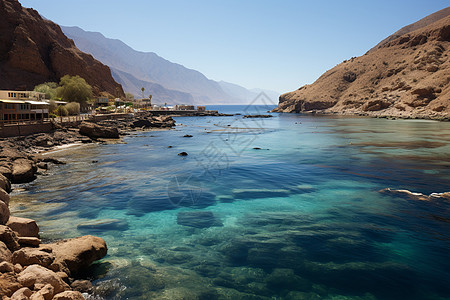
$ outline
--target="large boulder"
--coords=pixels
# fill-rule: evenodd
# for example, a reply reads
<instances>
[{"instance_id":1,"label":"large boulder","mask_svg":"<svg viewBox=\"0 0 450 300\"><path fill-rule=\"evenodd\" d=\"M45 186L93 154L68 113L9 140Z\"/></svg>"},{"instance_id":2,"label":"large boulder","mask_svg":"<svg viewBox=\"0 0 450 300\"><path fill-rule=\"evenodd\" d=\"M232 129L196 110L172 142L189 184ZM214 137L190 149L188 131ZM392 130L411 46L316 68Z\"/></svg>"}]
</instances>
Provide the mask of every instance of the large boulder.
<instances>
[{"instance_id":1,"label":"large boulder","mask_svg":"<svg viewBox=\"0 0 450 300\"><path fill-rule=\"evenodd\" d=\"M55 259L54 263L60 267L60 270L69 274L75 274L83 268L88 267L91 263L104 257L107 253L107 247L105 241L101 238L89 235L60 241L53 244L48 244L43 247L52 249Z\"/></svg>"},{"instance_id":2,"label":"large boulder","mask_svg":"<svg viewBox=\"0 0 450 300\"><path fill-rule=\"evenodd\" d=\"M55 258L53 254L48 252L43 251L39 249L33 248L23 248L16 251L12 254L12 262L15 264L19 264L22 266L36 265L40 265L44 267L49 267L53 262Z\"/></svg>"},{"instance_id":3,"label":"large boulder","mask_svg":"<svg viewBox=\"0 0 450 300\"><path fill-rule=\"evenodd\" d=\"M6 244L1 241L0 242L0 261L12 262L11 261L12 257L12 253L11 252L6 245Z\"/></svg>"},{"instance_id":4,"label":"large boulder","mask_svg":"<svg viewBox=\"0 0 450 300\"><path fill-rule=\"evenodd\" d=\"M56 294L70 289L68 285L54 272L39 265L31 265L24 270L18 274L17 279L20 284L25 287L32 288L36 285L44 285L50 284L53 286L55 295Z\"/></svg>"},{"instance_id":5,"label":"large boulder","mask_svg":"<svg viewBox=\"0 0 450 300\"><path fill-rule=\"evenodd\" d=\"M8 178L1 174L1 171L0 174L0 188L4 190L8 193L11 192L11 184Z\"/></svg>"},{"instance_id":6,"label":"large boulder","mask_svg":"<svg viewBox=\"0 0 450 300\"><path fill-rule=\"evenodd\" d=\"M100 126L100 125L94 123L88 122L83 122L79 125L80 133L81 134L87 136L93 139L102 138L119 138L119 133L117 128L113 127Z\"/></svg>"},{"instance_id":7,"label":"large boulder","mask_svg":"<svg viewBox=\"0 0 450 300\"><path fill-rule=\"evenodd\" d=\"M12 231L9 227L2 225L0 225L0 241L1 241L6 245L9 250L13 252L19 249L20 247L19 245L17 236L14 231ZM0 204L2 203L1 201Z\"/></svg>"},{"instance_id":8,"label":"large boulder","mask_svg":"<svg viewBox=\"0 0 450 300\"><path fill-rule=\"evenodd\" d=\"M16 159L13 163L12 170L12 182L15 183L24 183L33 181L35 178L36 167L33 162L27 159L23 158L18 158L20 159Z\"/></svg>"},{"instance_id":9,"label":"large boulder","mask_svg":"<svg viewBox=\"0 0 450 300\"><path fill-rule=\"evenodd\" d=\"M26 218L23 218L11 216L6 224L6 225L16 232L19 237L39 237L39 228L35 220L30 219Z\"/></svg>"},{"instance_id":10,"label":"large boulder","mask_svg":"<svg viewBox=\"0 0 450 300\"><path fill-rule=\"evenodd\" d=\"M0 201L4 202L8 207L10 201L10 197L8 193L2 188L0 186Z\"/></svg>"},{"instance_id":11,"label":"large boulder","mask_svg":"<svg viewBox=\"0 0 450 300\"><path fill-rule=\"evenodd\" d=\"M4 225L6 224L10 217L10 211L7 204L6 204L2 201L0 201L0 225Z\"/></svg>"},{"instance_id":12,"label":"large boulder","mask_svg":"<svg viewBox=\"0 0 450 300\"><path fill-rule=\"evenodd\" d=\"M85 300L85 299L81 293L77 291L65 291L54 296L53 300Z\"/></svg>"}]
</instances>

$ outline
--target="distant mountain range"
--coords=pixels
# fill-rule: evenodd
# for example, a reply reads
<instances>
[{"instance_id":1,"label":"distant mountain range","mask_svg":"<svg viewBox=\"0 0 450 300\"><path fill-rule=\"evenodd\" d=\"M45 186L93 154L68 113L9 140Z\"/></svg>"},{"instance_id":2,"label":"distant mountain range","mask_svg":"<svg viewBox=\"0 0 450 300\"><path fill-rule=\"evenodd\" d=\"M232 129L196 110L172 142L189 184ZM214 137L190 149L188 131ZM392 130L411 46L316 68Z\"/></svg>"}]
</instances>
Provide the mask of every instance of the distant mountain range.
<instances>
[{"instance_id":1,"label":"distant mountain range","mask_svg":"<svg viewBox=\"0 0 450 300\"><path fill-rule=\"evenodd\" d=\"M133 49L120 40L107 38L98 32L88 32L76 27L70 27L60 26L64 33L75 42L76 46L82 51L91 54L98 60L110 67L114 79L123 86L125 92L131 93L138 97L142 97L141 87L145 87L145 96L152 94L154 103L187 104L249 104L263 91L273 103L277 103L279 93L266 90L249 90L238 85L221 81L217 82L209 79L201 73L195 70L189 69L179 64L173 63L152 52L140 52Z\"/></svg>"}]
</instances>

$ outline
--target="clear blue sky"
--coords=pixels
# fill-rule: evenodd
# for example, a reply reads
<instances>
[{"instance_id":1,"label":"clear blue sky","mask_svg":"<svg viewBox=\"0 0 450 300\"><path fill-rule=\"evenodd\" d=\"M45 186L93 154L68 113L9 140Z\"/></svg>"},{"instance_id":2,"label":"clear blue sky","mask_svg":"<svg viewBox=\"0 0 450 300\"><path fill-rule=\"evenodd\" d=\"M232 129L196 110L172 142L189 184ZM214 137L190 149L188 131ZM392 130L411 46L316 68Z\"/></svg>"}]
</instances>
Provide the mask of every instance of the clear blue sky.
<instances>
[{"instance_id":1,"label":"clear blue sky","mask_svg":"<svg viewBox=\"0 0 450 300\"><path fill-rule=\"evenodd\" d=\"M315 80L326 70L353 56L360 56L383 39L399 29L449 5L448 0L442 0L314 1L259 1L217 0L201 1L169 0L163 1L141 0L118 1L110 0L18 0L26 7L33 7L47 18L61 25L78 26L85 30L101 32L107 37L119 39L138 51L153 52L171 61L199 71L214 80L222 80L239 84L248 88L264 88L282 92L290 91Z\"/></svg>"}]
</instances>

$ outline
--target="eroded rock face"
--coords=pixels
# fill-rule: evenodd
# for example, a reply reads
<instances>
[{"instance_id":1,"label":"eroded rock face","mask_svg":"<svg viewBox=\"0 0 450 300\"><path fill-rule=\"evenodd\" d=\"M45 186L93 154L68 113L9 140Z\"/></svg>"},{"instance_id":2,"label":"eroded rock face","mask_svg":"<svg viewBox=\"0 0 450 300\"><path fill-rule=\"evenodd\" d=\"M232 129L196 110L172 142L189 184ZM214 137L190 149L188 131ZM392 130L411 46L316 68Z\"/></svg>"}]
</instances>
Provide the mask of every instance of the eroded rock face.
<instances>
[{"instance_id":1,"label":"eroded rock face","mask_svg":"<svg viewBox=\"0 0 450 300\"><path fill-rule=\"evenodd\" d=\"M88 235L81 237L59 241L53 244L48 244L43 246L52 250L55 257L54 263L60 267L60 270L65 272L70 275L76 273L83 268L88 267L91 263L104 257L107 253L107 247L105 241L101 238Z\"/></svg>"},{"instance_id":2,"label":"eroded rock face","mask_svg":"<svg viewBox=\"0 0 450 300\"><path fill-rule=\"evenodd\" d=\"M286 93L280 96L278 107L273 111L282 112L304 112L311 111L323 113L352 114L358 114L374 116L389 116L444 119L450 117L450 87L449 83L450 73L450 42L448 38L450 25L450 7L440 11L404 28L375 47L361 57L355 57L345 61L326 72L311 85L306 85L293 92Z\"/></svg>"},{"instance_id":3,"label":"eroded rock face","mask_svg":"<svg viewBox=\"0 0 450 300\"><path fill-rule=\"evenodd\" d=\"M110 69L96 60L91 56L80 51L71 40L65 36L58 25L48 20L44 20L37 11L22 7L17 0L6 0L0 2L0 26L2 33L0 37L0 89L10 89L33 90L34 86L41 83L51 81L59 81L59 78L67 74L82 76L93 88L95 94L104 91L116 95L118 91L123 97L123 89L112 77Z\"/></svg>"}]
</instances>

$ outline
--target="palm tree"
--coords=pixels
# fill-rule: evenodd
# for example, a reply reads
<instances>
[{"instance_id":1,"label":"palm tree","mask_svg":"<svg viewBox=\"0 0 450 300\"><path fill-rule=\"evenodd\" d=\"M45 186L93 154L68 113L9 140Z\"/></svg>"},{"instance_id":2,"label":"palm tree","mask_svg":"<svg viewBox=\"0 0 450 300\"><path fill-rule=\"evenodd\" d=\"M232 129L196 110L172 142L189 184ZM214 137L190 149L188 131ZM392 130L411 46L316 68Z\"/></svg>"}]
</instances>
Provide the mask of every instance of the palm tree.
<instances>
[{"instance_id":1,"label":"palm tree","mask_svg":"<svg viewBox=\"0 0 450 300\"><path fill-rule=\"evenodd\" d=\"M142 99L144 99L144 94L145 88L143 87L141 88L142 94Z\"/></svg>"}]
</instances>

